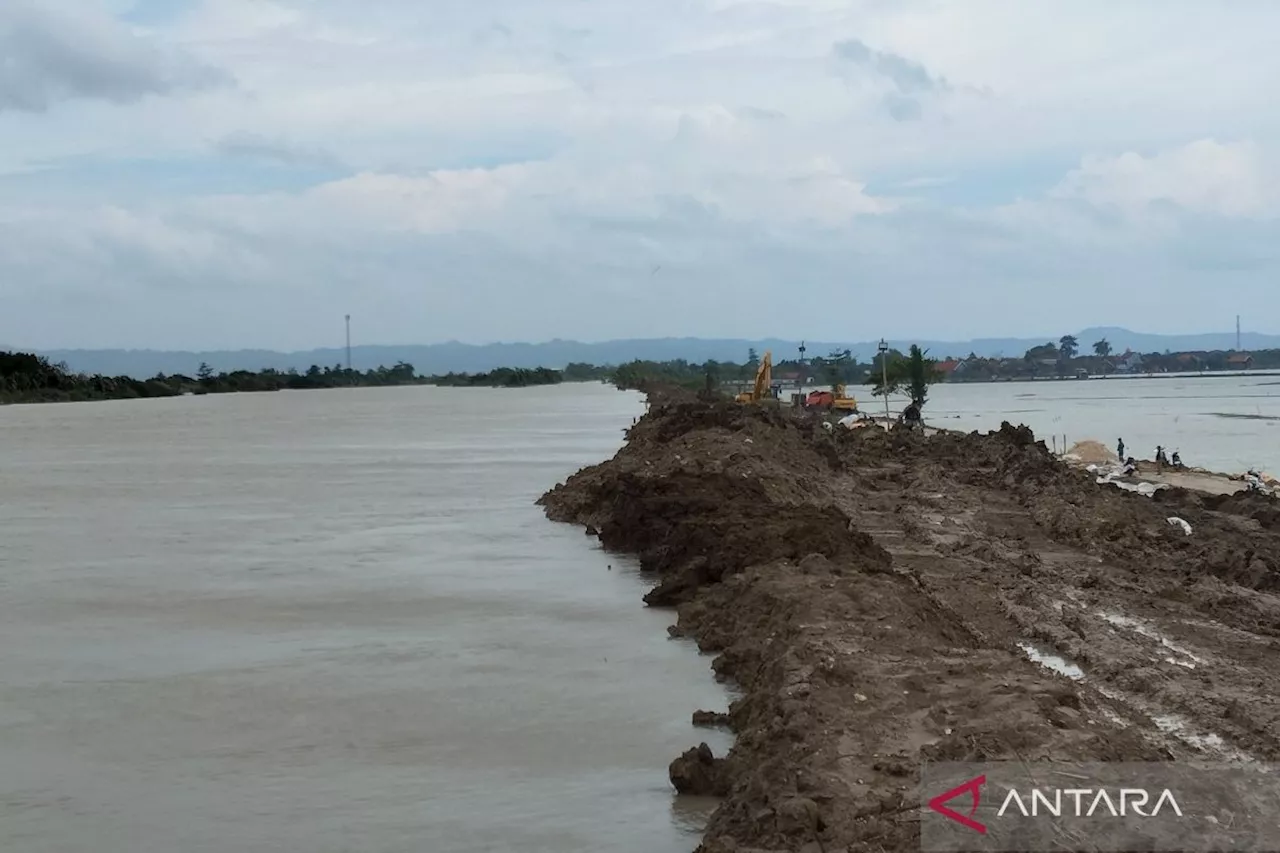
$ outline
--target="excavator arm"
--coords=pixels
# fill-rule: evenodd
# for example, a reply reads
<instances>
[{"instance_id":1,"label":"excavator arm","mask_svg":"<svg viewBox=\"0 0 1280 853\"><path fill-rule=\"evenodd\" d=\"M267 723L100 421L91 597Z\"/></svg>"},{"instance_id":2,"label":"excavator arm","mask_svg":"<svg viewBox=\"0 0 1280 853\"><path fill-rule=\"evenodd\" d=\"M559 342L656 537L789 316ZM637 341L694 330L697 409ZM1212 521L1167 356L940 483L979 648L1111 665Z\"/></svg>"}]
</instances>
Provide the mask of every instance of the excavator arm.
<instances>
[{"instance_id":1,"label":"excavator arm","mask_svg":"<svg viewBox=\"0 0 1280 853\"><path fill-rule=\"evenodd\" d=\"M766 351L763 355L757 370L752 390L738 395L736 399L740 402L758 402L766 397L772 385L772 364L771 351Z\"/></svg>"},{"instance_id":2,"label":"excavator arm","mask_svg":"<svg viewBox=\"0 0 1280 853\"><path fill-rule=\"evenodd\" d=\"M770 388L772 383L771 373L772 363L770 351L766 351L763 356L756 375L754 387L752 393L753 400L757 401L763 399L766 395Z\"/></svg>"}]
</instances>

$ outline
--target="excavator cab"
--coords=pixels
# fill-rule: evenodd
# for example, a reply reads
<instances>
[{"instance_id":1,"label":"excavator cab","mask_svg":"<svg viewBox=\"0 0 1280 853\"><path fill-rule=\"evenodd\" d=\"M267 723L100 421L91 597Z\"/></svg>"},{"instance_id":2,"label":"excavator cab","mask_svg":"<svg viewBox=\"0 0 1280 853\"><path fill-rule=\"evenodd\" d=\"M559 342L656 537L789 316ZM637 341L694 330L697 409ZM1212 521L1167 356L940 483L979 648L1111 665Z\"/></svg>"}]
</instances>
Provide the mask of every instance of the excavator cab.
<instances>
[{"instance_id":1,"label":"excavator cab","mask_svg":"<svg viewBox=\"0 0 1280 853\"><path fill-rule=\"evenodd\" d=\"M833 397L831 407L834 411L849 413L858 411L856 399L846 394L846 385L843 383L837 383L834 387Z\"/></svg>"}]
</instances>

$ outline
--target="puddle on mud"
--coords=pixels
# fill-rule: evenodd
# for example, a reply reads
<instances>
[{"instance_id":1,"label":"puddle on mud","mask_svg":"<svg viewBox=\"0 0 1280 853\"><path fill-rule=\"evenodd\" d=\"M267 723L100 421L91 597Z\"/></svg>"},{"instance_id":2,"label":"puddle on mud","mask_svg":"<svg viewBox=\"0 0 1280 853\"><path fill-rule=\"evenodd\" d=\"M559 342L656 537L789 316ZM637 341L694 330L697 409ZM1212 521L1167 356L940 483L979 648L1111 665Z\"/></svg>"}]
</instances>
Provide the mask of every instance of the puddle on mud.
<instances>
[{"instance_id":1,"label":"puddle on mud","mask_svg":"<svg viewBox=\"0 0 1280 853\"><path fill-rule=\"evenodd\" d=\"M1256 759L1248 753L1230 746L1220 735L1212 732L1204 734L1196 732L1191 721L1181 715L1169 713L1154 713L1147 703L1139 699L1103 686L1094 687L1103 696L1113 701L1137 710L1150 718L1159 731L1203 752L1241 763L1256 763ZM1122 727L1129 727L1133 723L1110 708L1102 707L1100 712L1109 719Z\"/></svg>"},{"instance_id":2,"label":"puddle on mud","mask_svg":"<svg viewBox=\"0 0 1280 853\"><path fill-rule=\"evenodd\" d=\"M1099 611L1097 615L1113 626L1126 629L1157 642L1163 647L1183 659L1171 656L1163 658L1166 662L1194 670L1197 665L1206 665L1207 661L1173 642L1149 624L1138 619L1114 613Z\"/></svg>"},{"instance_id":3,"label":"puddle on mud","mask_svg":"<svg viewBox=\"0 0 1280 853\"><path fill-rule=\"evenodd\" d=\"M1061 656L1044 650L1029 642L1018 643L1019 648L1033 661L1046 668L1077 681L1084 681L1085 673L1080 667Z\"/></svg>"},{"instance_id":4,"label":"puddle on mud","mask_svg":"<svg viewBox=\"0 0 1280 853\"><path fill-rule=\"evenodd\" d=\"M1111 688L1090 682L1091 687L1106 698L1147 715L1161 732L1205 753L1219 756L1231 761L1256 764L1256 759L1247 753L1231 746L1217 733L1198 733L1190 720L1177 714L1155 713L1146 702ZM1191 660L1166 659L1172 663L1192 669L1204 660L1175 644L1146 623L1132 617L1099 611L1098 615L1113 626L1128 629L1142 636L1158 641L1164 647ZM1087 681L1082 668L1061 655L1049 651L1028 641L1022 641L1017 645L1029 659L1045 668L1079 682ZM1112 709L1104 706L1097 710L1111 722L1123 728L1131 726L1133 722Z\"/></svg>"},{"instance_id":5,"label":"puddle on mud","mask_svg":"<svg viewBox=\"0 0 1280 853\"><path fill-rule=\"evenodd\" d=\"M1246 763L1253 763L1257 760L1247 753L1228 745L1222 737L1215 733L1200 734L1195 732L1190 721L1180 715L1172 714L1152 715L1152 720L1161 732L1172 736L1204 752L1220 755L1230 760Z\"/></svg>"}]
</instances>

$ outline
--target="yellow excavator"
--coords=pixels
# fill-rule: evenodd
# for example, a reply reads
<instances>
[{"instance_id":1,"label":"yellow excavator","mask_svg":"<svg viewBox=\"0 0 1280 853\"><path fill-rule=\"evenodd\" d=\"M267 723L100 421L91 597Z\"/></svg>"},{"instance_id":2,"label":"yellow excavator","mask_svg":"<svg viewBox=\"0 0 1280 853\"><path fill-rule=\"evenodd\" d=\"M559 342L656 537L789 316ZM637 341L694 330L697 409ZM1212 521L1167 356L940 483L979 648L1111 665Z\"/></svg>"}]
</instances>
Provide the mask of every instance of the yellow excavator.
<instances>
[{"instance_id":1,"label":"yellow excavator","mask_svg":"<svg viewBox=\"0 0 1280 853\"><path fill-rule=\"evenodd\" d=\"M738 394L735 398L737 402L748 403L759 402L766 399L772 399L773 394L772 387L772 364L771 351L765 351L758 367L752 390Z\"/></svg>"},{"instance_id":2,"label":"yellow excavator","mask_svg":"<svg viewBox=\"0 0 1280 853\"><path fill-rule=\"evenodd\" d=\"M846 385L843 383L838 383L834 385L834 397L832 403L833 410L849 413L858 411L857 401L854 397L846 395Z\"/></svg>"}]
</instances>

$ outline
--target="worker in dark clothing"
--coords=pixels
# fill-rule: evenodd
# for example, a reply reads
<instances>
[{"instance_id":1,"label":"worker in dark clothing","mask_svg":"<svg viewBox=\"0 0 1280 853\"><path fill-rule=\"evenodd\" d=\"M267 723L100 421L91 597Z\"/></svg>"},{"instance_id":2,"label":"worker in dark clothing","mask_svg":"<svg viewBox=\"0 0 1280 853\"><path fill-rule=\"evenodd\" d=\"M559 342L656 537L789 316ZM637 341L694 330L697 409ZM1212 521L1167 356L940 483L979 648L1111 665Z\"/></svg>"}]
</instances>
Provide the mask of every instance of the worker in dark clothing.
<instances>
[{"instance_id":1,"label":"worker in dark clothing","mask_svg":"<svg viewBox=\"0 0 1280 853\"><path fill-rule=\"evenodd\" d=\"M922 426L922 419L920 409L913 400L904 410L901 416L902 423L909 429L913 429Z\"/></svg>"},{"instance_id":2,"label":"worker in dark clothing","mask_svg":"<svg viewBox=\"0 0 1280 853\"><path fill-rule=\"evenodd\" d=\"M1117 455L1118 459L1122 462L1126 459L1125 454L1125 445L1122 438L1119 438L1117 445Z\"/></svg>"},{"instance_id":3,"label":"worker in dark clothing","mask_svg":"<svg viewBox=\"0 0 1280 853\"><path fill-rule=\"evenodd\" d=\"M1168 460L1164 450L1163 446L1157 446L1155 459L1158 471L1163 471L1164 466L1168 465Z\"/></svg>"}]
</instances>

